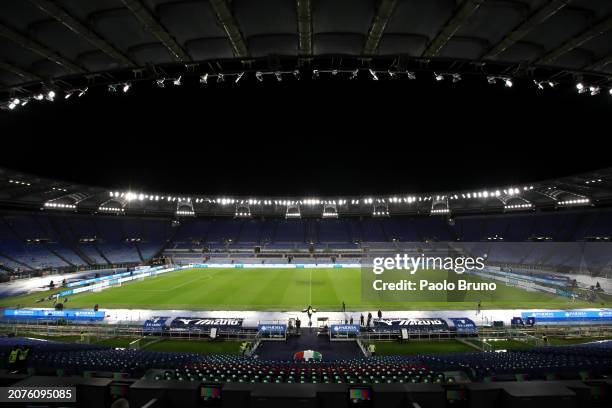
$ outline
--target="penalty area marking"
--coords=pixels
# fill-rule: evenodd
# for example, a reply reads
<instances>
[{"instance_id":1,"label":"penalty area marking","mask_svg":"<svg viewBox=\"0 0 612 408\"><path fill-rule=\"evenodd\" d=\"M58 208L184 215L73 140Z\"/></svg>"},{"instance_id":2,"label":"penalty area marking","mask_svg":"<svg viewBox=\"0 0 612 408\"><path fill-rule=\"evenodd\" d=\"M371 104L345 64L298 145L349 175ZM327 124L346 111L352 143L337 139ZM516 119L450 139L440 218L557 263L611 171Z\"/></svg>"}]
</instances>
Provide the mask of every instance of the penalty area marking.
<instances>
[{"instance_id":1,"label":"penalty area marking","mask_svg":"<svg viewBox=\"0 0 612 408\"><path fill-rule=\"evenodd\" d=\"M212 277L220 272L221 271L216 271L209 274L192 279L181 283L173 287L165 289L143 289L139 291L146 292L150 292L161 293L170 292L189 284L200 281L209 280L207 279L212 279Z\"/></svg>"}]
</instances>

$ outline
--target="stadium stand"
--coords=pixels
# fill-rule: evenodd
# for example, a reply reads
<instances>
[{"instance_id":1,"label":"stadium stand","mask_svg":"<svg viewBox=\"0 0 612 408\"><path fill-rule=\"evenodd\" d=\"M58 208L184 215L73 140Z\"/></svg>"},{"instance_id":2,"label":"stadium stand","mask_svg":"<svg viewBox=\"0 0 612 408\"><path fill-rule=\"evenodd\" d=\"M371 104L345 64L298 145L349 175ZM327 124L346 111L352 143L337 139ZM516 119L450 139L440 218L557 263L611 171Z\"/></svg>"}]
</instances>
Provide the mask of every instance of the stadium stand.
<instances>
[{"instance_id":1,"label":"stadium stand","mask_svg":"<svg viewBox=\"0 0 612 408\"><path fill-rule=\"evenodd\" d=\"M72 216L65 217L37 215L12 215L0 216L0 251L4 265L13 270L31 270L53 268L118 265L144 263L152 258L162 249L173 232L169 220L133 218L121 220L105 217L94 217Z\"/></svg>"},{"instance_id":2,"label":"stadium stand","mask_svg":"<svg viewBox=\"0 0 612 408\"><path fill-rule=\"evenodd\" d=\"M264 391L258 386L342 387L345 403L348 387L417 386L422 388L398 391L405 399L415 399L424 408L432 408L476 397L465 387L474 386L474 392L496 392L484 386L500 384L505 393L549 393L556 396L572 392L550 385L551 381L575 381L574 387L607 380L612 373L612 340L577 346L547 346L541 333L562 333L561 345L578 338L609 339L607 305L612 274L612 210L602 205L578 209L549 207L517 212L500 210L459 212L455 214L408 213L372 216L370 204L351 215L326 217L319 215L287 217L283 212L244 217L231 213L199 213L195 216L134 211L128 214L110 214L94 211L43 211L26 207L5 209L0 213L0 273L5 283L0 289L0 300L5 303L0 328L14 337L0 337L0 371L0 381L14 381L17 372L25 382L84 381L101 377L128 380L130 400L143 406L157 396L149 390L177 387L190 394L185 401L168 405L192 406L197 399L205 407L211 400L196 398L200 386L211 382L230 395L234 387L241 387L252 396ZM479 297L464 300L461 307L477 307L477 311L439 310L441 323L430 326L419 326L435 312L385 309L388 319L361 325L359 305L348 313L335 311L345 300L339 287L356 278L355 269L370 257L390 252L442 257L470 256L487 258L486 280L503 282L518 297L506 305L504 300L484 299L490 315L482 316ZM282 295L287 306L270 304L269 296L290 292L276 280L311 288L299 293L310 303L325 290L333 297L319 304L321 315L307 318L297 295ZM190 348L166 349L153 347L166 341L197 342L196 347L230 340L247 343L240 355ZM375 343L425 350L440 339L443 347L457 348L457 352L376 353ZM541 295L561 309L551 313L523 310L522 300ZM237 326L207 326L212 309L222 317L239 313ZM310 352L326 356L320 361L295 361L290 356ZM303 329L288 328L294 314L308 319ZM343 324L357 331L337 337L332 328ZM19 337L73 338L74 344ZM26 363L11 360L19 349L29 351ZM547 385L512 390L508 382ZM266 333L264 328L281 322L281 335ZM505 351L493 351L500 340L514 346ZM132 294L133 299L113 299L113 291ZM164 321L157 332L144 329L157 320ZM250 282L234 293L238 276ZM349 265L352 274L337 275L335 270ZM243 276L246 269L263 271L261 275ZM151 283L151 292L138 292L138 286ZM467 322L472 322L473 332L459 332ZM400 330L412 320L420 329ZM599 384L593 394L604 395L606 386ZM215 276L224 268L228 271L223 281ZM601 399L581 405L597 407ZM521 307L508 313L504 307ZM422 394L431 393L431 402Z\"/></svg>"},{"instance_id":3,"label":"stadium stand","mask_svg":"<svg viewBox=\"0 0 612 408\"><path fill-rule=\"evenodd\" d=\"M289 361L265 361L224 356L213 356L211 360L200 362L162 373L153 373L155 380L173 380L237 382L285 383L340 384L413 383L445 383L444 373L431 371L417 359L399 358L392 359L382 358L341 360L321 363L304 363Z\"/></svg>"},{"instance_id":4,"label":"stadium stand","mask_svg":"<svg viewBox=\"0 0 612 408\"><path fill-rule=\"evenodd\" d=\"M157 370L148 374L156 380L206 381L223 383L236 382L288 383L337 383L358 384L401 383L443 383L455 380L444 373L456 371L463 372L473 380L493 380L507 374L520 375L529 380L556 378L570 379L587 378L600 378L611 373L612 365L612 341L604 341L574 346L549 346L517 351L481 353L423 354L411 356L380 356L365 358L344 359L312 363L281 360L262 360L250 357L220 354L207 354L114 349L108 347L19 338L0 338L0 353L6 354L15 347L29 347L33 351L28 363L30 368L46 372L61 369L64 374L81 374L86 371L122 372L137 377L144 375L148 370Z\"/></svg>"},{"instance_id":5,"label":"stadium stand","mask_svg":"<svg viewBox=\"0 0 612 408\"><path fill-rule=\"evenodd\" d=\"M64 215L11 211L0 214L0 261L6 272L84 269L72 282L93 277L92 270L100 268L94 279L112 279L112 274L127 273L161 255L176 265L198 262L245 263L358 263L364 254L400 249L416 254L445 256L462 253L486 257L489 264L502 266L496 273L504 278L530 283L540 280L545 287L563 289L572 285L571 273L587 273L592 277L611 275L612 254L609 250L610 210L599 209L545 213L444 216L414 216L281 219L277 217L246 219L219 217L182 218L178 222L168 217L149 217L70 214ZM537 384L539 393L558 397L573 387L591 387L593 395L606 395L605 382L612 373L612 340L573 346L544 346L512 349L500 352L489 351L402 355L374 355L356 342L340 346L325 338L323 345L315 328L293 340L270 341L245 355L121 348L87 343L81 333L81 343L67 343L20 337L0 337L0 381L15 382L14 372L22 373L21 381L50 384L61 379L77 384L90 378L118 378L129 383L122 393L140 405L156 397L149 389L174 389L168 395L184 395L187 400L197 395L186 390L210 384L220 388L228 405L233 387L287 386L346 387L365 389L398 386L420 387L401 392L424 408L436 408L459 400L475 402L478 394L502 391L480 390L478 386L497 386L509 395L513 383ZM327 354L323 361L295 361L286 358L310 336L316 349ZM246 337L255 344L263 339L255 326L224 331L224 336ZM164 336L180 334L161 331L153 335L128 325L131 334L140 333L140 341L163 341ZM10 357L17 349L30 351L26 364L11 363ZM85 322L71 330L99 330L103 322ZM383 329L367 333L390 340L401 334ZM607 396L592 400L579 406L604 407ZM22 293L33 286L10 287L10 295ZM566 388L545 390L564 381L575 381ZM39 277L34 286L46 285L49 277ZM536 393L532 386L511 392ZM256 387L247 393L252 396L265 391ZM413 334L407 345L421 337L423 333ZM179 335L189 338L196 333L189 330ZM469 343L471 334L459 339ZM212 330L196 336L212 336Z\"/></svg>"},{"instance_id":6,"label":"stadium stand","mask_svg":"<svg viewBox=\"0 0 612 408\"><path fill-rule=\"evenodd\" d=\"M527 351L519 351L499 353L462 353L433 356L419 356L423 363L435 368L447 370L458 369L465 369L472 378L480 380L490 380L505 374L524 375L530 380L555 378L576 379L582 376L589 376L598 377L608 372L612 363L612 341L585 344L577 346L542 347Z\"/></svg>"},{"instance_id":7,"label":"stadium stand","mask_svg":"<svg viewBox=\"0 0 612 408\"><path fill-rule=\"evenodd\" d=\"M612 167L523 185L532 168L558 164L563 171L583 161L591 170L605 149L582 138L606 109L612 71L612 0L4 0L0 4L0 115L13 115L3 123L3 156L25 168L67 167L70 181L60 181L0 168L0 398L1 406L127 407L492 408L610 408L612 400ZM477 289L421 302L416 293L399 293L398 302L364 296L369 259L395 252L419 256L486 258L486 267L460 276L502 289L493 295ZM5 391L70 389L76 401L5 401ZM163 184L152 172L144 183L130 172L144 169L139 160L161 172L179 171L180 180ZM436 191L435 173L450 184L464 164L472 175L459 190ZM570 135L565 152L549 141L539 154L532 134ZM481 155L460 131L463 125L487 135ZM446 285L452 268L425 268L431 285ZM491 185L494 171L508 169L513 185ZM282 197L278 191L291 191L305 175L309 183L294 197ZM91 146L71 151L65 130ZM91 186L75 183L89 172L103 174ZM186 193L183 186L194 175L203 191ZM43 151L43 161L31 153L44 150L42 139L62 152ZM298 196L307 191L332 191L339 196ZM286 181L282 188L265 188L266 178ZM390 141L395 133L407 134L401 149ZM348 178L320 170L347 168ZM384 121L397 123L400 133L387 130ZM32 146L12 149L9 144L24 140ZM409 94L412 106L393 101ZM259 189L279 196L257 197ZM136 155L129 152L128 141L137 145ZM204 142L201 150L189 136ZM299 154L308 147L318 154Z\"/></svg>"},{"instance_id":8,"label":"stadium stand","mask_svg":"<svg viewBox=\"0 0 612 408\"><path fill-rule=\"evenodd\" d=\"M215 218L183 219L179 226L173 226L170 219L71 215L65 216L18 213L8 213L0 217L0 265L9 270L19 271L142 264L161 253L175 260L203 259L207 256L225 256L229 258L248 258L253 256L253 248L260 247L263 252L277 253L282 259L287 253L297 255L311 251L315 254L336 253L358 254L362 249L376 243L430 243L434 242L461 243L464 251L487 255L489 262L518 266L525 265L606 272L611 258L606 248L612 228L612 216L609 209L547 213L458 216L450 221L443 217L415 217L319 219L250 219L246 220ZM590 242L588 246L579 243Z\"/></svg>"}]
</instances>

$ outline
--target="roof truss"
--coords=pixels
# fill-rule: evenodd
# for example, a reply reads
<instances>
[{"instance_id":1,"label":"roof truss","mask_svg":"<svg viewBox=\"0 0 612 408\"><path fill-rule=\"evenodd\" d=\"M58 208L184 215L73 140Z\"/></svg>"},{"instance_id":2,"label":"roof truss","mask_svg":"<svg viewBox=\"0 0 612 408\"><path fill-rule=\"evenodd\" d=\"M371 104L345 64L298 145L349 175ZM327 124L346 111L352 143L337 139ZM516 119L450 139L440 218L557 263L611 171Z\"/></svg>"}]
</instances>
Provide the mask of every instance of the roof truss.
<instances>
[{"instance_id":1,"label":"roof truss","mask_svg":"<svg viewBox=\"0 0 612 408\"><path fill-rule=\"evenodd\" d=\"M192 60L191 58L161 24L157 20L156 18L140 0L121 0L124 5L129 9L144 26L147 30L153 34L164 46L175 60L179 62L188 62Z\"/></svg>"},{"instance_id":2,"label":"roof truss","mask_svg":"<svg viewBox=\"0 0 612 408\"><path fill-rule=\"evenodd\" d=\"M573 0L552 0L546 5L542 7L538 10L511 32L507 35L497 44L490 49L483 57L485 59L491 59L497 57L517 42L523 38L537 26L544 22L561 10Z\"/></svg>"},{"instance_id":3,"label":"roof truss","mask_svg":"<svg viewBox=\"0 0 612 408\"><path fill-rule=\"evenodd\" d=\"M387 25L397 5L397 0L380 0L378 7L377 12L371 24L365 44L363 53L366 55L370 55L375 54L378 49L380 41Z\"/></svg>"},{"instance_id":4,"label":"roof truss","mask_svg":"<svg viewBox=\"0 0 612 408\"><path fill-rule=\"evenodd\" d=\"M26 36L0 23L0 35L41 56L63 67L71 73L84 73L83 69L74 63L58 54L52 50Z\"/></svg>"},{"instance_id":5,"label":"roof truss","mask_svg":"<svg viewBox=\"0 0 612 408\"><path fill-rule=\"evenodd\" d=\"M14 65L7 62L0 61L0 69L4 70L13 74L27 81L32 80L42 80L42 78L36 74L32 73Z\"/></svg>"},{"instance_id":6,"label":"roof truss","mask_svg":"<svg viewBox=\"0 0 612 408\"><path fill-rule=\"evenodd\" d=\"M438 55L441 50L470 17L474 14L485 0L464 0L456 10L454 14L434 39L429 44L423 53L422 57L434 57Z\"/></svg>"},{"instance_id":7,"label":"roof truss","mask_svg":"<svg viewBox=\"0 0 612 408\"><path fill-rule=\"evenodd\" d=\"M71 15L62 8L49 0L29 0L38 8L65 26L77 35L81 37L102 51L110 57L126 66L136 66L133 62L110 44Z\"/></svg>"},{"instance_id":8,"label":"roof truss","mask_svg":"<svg viewBox=\"0 0 612 408\"><path fill-rule=\"evenodd\" d=\"M231 11L228 2L225 0L209 0L211 5L217 16L230 41L235 57L244 58L249 56L249 53L247 45L236 20Z\"/></svg>"},{"instance_id":9,"label":"roof truss","mask_svg":"<svg viewBox=\"0 0 612 408\"><path fill-rule=\"evenodd\" d=\"M591 40L603 34L612 29L612 16L610 16L584 32L566 42L559 47L549 52L534 63L542 65L550 64L563 55L569 52Z\"/></svg>"}]
</instances>

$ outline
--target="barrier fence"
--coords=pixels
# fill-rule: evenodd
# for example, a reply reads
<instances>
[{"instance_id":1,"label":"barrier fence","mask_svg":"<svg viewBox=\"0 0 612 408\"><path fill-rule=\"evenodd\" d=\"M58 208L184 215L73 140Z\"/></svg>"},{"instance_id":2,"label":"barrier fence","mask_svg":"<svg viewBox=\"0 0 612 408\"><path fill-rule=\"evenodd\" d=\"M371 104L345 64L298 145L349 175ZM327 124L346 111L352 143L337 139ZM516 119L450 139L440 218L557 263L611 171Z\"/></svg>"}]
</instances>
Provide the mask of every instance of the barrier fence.
<instances>
[{"instance_id":1,"label":"barrier fence","mask_svg":"<svg viewBox=\"0 0 612 408\"><path fill-rule=\"evenodd\" d=\"M1 322L0 325L0 334L6 335L11 334L17 336L42 336L61 340L62 337L74 337L84 335L96 341L117 337L161 337L171 339L176 339L199 340L210 339L210 331L173 331L167 330L161 331L153 331L144 329L142 325L94 325L90 324L78 325L57 325L50 322L14 323ZM219 330L216 334L216 339L227 340L254 340L257 336L257 330L240 329L242 330Z\"/></svg>"},{"instance_id":2,"label":"barrier fence","mask_svg":"<svg viewBox=\"0 0 612 408\"><path fill-rule=\"evenodd\" d=\"M210 338L210 332L206 330L186 330L182 331L160 330L147 330L140 324L136 325L131 323L109 325L105 324L57 324L53 322L31 321L20 321L8 322L0 322L0 334L20 336L34 335L55 338L80 336L84 334L95 341L116 337L145 337L149 336L173 339L201 340ZM538 326L527 328L480 328L478 333L465 334L447 330L443 331L407 331L407 341L441 341L455 339L466 339L470 341L491 340L514 340L523 342L530 345L541 345L543 336L567 339L578 338L599 339L612 338L612 326L594 325L596 326L554 326L548 327ZM217 330L216 339L227 340L254 340L258 338L258 330L254 328L242 328L230 330ZM359 339L366 342L375 341L397 341L400 334L394 331L361 331L358 335ZM266 322L271 325L277 322Z\"/></svg>"}]
</instances>

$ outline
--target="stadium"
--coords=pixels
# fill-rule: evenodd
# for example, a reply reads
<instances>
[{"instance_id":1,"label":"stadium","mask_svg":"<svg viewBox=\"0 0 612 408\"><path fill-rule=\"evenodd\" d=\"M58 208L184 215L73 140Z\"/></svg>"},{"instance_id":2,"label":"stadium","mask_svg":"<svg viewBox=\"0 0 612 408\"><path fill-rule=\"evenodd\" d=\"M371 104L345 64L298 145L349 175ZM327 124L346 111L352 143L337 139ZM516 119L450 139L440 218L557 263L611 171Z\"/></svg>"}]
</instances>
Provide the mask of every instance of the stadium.
<instances>
[{"instance_id":1,"label":"stadium","mask_svg":"<svg viewBox=\"0 0 612 408\"><path fill-rule=\"evenodd\" d=\"M563 407L612 407L612 163L605 139L612 94L612 3L600 0L162 0L4 0L0 5L0 401L7 407L391 407L532 407L553 404Z\"/></svg>"}]
</instances>

